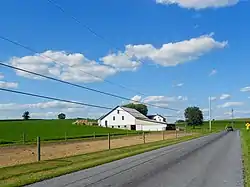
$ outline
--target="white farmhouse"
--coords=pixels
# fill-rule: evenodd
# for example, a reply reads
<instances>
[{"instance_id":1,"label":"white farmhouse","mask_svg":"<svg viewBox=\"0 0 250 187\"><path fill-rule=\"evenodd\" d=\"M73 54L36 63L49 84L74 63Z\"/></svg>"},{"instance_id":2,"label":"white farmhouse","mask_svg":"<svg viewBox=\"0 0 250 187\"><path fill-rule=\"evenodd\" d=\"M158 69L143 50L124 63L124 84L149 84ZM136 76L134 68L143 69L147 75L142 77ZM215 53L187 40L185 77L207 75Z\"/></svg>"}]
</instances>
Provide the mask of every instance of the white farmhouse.
<instances>
[{"instance_id":1,"label":"white farmhouse","mask_svg":"<svg viewBox=\"0 0 250 187\"><path fill-rule=\"evenodd\" d=\"M159 122L167 122L167 119L161 115L157 114L155 115L148 115L147 117L150 119L155 120Z\"/></svg>"},{"instance_id":2,"label":"white farmhouse","mask_svg":"<svg viewBox=\"0 0 250 187\"><path fill-rule=\"evenodd\" d=\"M130 108L117 106L117 107L105 115L101 117L98 121L99 126L113 128L127 129L131 130L146 131L159 131L166 130L167 124L167 123L163 121L159 121L152 119L150 119L136 110Z\"/></svg>"}]
</instances>

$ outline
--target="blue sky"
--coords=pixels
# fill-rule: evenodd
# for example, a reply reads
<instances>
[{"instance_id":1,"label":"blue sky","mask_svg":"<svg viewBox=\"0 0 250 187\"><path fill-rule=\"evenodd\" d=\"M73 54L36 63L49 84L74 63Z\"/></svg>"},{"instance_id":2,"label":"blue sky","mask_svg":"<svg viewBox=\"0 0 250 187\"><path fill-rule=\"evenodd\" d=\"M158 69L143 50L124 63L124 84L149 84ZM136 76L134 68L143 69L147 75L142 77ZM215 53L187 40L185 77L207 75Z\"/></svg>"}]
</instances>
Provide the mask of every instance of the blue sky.
<instances>
[{"instance_id":1,"label":"blue sky","mask_svg":"<svg viewBox=\"0 0 250 187\"><path fill-rule=\"evenodd\" d=\"M196 105L202 109L207 116L208 100L209 95L217 98L212 102L214 118L228 118L228 112L234 107L236 117L245 117L250 115L250 84L248 75L250 54L249 22L250 16L250 2L234 0L230 1L218 0L135 0L84 1L76 0L72 1L60 0L54 1L64 8L67 14L62 12L52 4L47 1L18 1L11 0L2 2L0 9L0 18L1 26L0 35L19 42L36 50L38 54L29 51L0 39L0 61L18 67L89 87L135 99L152 104L184 110L186 107ZM57 83L47 80L42 80L35 77L0 66L0 87L19 90L88 103L113 107L127 102L122 100ZM64 112L70 117L97 117L108 111L91 108L79 108L79 106L45 100L7 93L0 91L0 118L19 118L24 110L29 110L33 118L53 118L60 112ZM141 95L135 92L98 80L94 77L86 74L84 72L90 73L145 94ZM159 113L165 115L177 115L176 112L157 108L149 107L150 113ZM106 39L100 39L86 29L83 25L88 25L92 30ZM83 24L76 23L69 15L76 17ZM57 63L51 62L52 60L46 57L54 58ZM181 117L182 112L178 114Z\"/></svg>"}]
</instances>

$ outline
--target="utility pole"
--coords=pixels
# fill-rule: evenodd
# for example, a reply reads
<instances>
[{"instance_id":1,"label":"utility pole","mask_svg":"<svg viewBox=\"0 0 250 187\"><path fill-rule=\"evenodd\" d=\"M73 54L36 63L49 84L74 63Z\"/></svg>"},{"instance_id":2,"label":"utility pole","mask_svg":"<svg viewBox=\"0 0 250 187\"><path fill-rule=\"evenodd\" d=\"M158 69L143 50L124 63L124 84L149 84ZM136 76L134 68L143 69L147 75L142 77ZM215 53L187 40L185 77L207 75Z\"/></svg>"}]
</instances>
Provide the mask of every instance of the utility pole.
<instances>
[{"instance_id":1,"label":"utility pole","mask_svg":"<svg viewBox=\"0 0 250 187\"><path fill-rule=\"evenodd\" d=\"M232 117L231 115L232 119L231 124L233 128L234 123L233 118L234 120L234 109L232 109L231 113Z\"/></svg>"},{"instance_id":2,"label":"utility pole","mask_svg":"<svg viewBox=\"0 0 250 187\"><path fill-rule=\"evenodd\" d=\"M209 97L209 127L210 133L212 131L212 127L211 118L211 97Z\"/></svg>"}]
</instances>

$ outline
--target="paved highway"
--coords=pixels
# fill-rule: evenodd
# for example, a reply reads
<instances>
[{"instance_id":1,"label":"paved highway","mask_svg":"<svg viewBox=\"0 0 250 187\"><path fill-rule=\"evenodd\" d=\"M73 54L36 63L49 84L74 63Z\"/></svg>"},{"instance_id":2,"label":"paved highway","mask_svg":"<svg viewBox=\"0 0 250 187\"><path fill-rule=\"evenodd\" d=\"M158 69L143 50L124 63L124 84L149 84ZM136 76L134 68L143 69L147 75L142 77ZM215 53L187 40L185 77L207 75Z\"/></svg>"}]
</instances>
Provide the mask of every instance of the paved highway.
<instances>
[{"instance_id":1,"label":"paved highway","mask_svg":"<svg viewBox=\"0 0 250 187\"><path fill-rule=\"evenodd\" d=\"M49 180L30 185L30 187L43 187L47 186L54 187L103 187L107 186L114 187L196 187L243 187L241 149L239 131L215 134L186 142L156 150L124 159L92 168L59 177Z\"/></svg>"}]
</instances>

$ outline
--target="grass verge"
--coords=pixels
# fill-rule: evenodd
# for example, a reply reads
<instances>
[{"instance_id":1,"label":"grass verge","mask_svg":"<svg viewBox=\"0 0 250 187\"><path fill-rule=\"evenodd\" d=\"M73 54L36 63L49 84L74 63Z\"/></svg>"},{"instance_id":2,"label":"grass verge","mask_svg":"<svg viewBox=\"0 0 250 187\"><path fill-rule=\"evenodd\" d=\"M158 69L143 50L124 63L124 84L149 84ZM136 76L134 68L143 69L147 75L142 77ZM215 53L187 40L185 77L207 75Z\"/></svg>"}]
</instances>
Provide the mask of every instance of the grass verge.
<instances>
[{"instance_id":1,"label":"grass verge","mask_svg":"<svg viewBox=\"0 0 250 187\"><path fill-rule=\"evenodd\" d=\"M66 174L88 168L92 167L106 163L116 160L131 156L145 152L157 149L174 144L200 137L205 134L196 135L191 136L181 137L177 139L173 139L132 146L92 153L80 155L64 158L45 161L38 162L34 163L15 166L10 167L0 168L0 187L8 187L21 186L37 182L43 180Z\"/></svg>"},{"instance_id":2,"label":"grass verge","mask_svg":"<svg viewBox=\"0 0 250 187\"><path fill-rule=\"evenodd\" d=\"M248 132L248 131L244 129L245 130L241 130L242 149L243 151L243 158L244 174L244 179L245 187L250 187L250 132Z\"/></svg>"}]
</instances>

